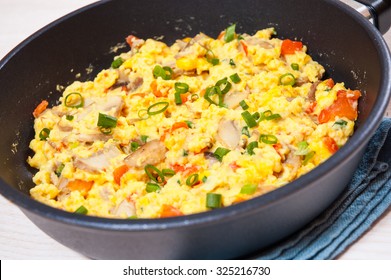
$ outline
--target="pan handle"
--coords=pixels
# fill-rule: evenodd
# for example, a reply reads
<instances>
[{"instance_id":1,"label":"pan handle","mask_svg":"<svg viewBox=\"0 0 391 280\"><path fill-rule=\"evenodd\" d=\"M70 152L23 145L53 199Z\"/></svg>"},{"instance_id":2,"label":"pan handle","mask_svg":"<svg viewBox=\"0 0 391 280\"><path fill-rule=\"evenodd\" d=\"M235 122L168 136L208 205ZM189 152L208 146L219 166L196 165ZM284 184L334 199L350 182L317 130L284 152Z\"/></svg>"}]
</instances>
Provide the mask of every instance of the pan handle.
<instances>
[{"instance_id":1,"label":"pan handle","mask_svg":"<svg viewBox=\"0 0 391 280\"><path fill-rule=\"evenodd\" d=\"M391 0L354 0L366 6L367 10L363 9L359 9L358 11L362 13L364 16L368 17L368 13L369 13L373 20L374 25L378 28L381 33L384 34L390 29L391 25Z\"/></svg>"}]
</instances>

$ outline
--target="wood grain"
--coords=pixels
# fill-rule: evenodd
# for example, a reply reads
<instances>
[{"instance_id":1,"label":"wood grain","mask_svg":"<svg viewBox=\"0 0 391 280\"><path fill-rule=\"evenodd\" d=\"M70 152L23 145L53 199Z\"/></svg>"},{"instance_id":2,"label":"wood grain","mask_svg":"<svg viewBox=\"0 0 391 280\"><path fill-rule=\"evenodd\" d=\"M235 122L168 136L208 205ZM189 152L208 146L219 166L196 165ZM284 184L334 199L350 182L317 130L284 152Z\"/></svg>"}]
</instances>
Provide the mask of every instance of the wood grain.
<instances>
[{"instance_id":1,"label":"wood grain","mask_svg":"<svg viewBox=\"0 0 391 280\"><path fill-rule=\"evenodd\" d=\"M60 244L48 236L39 229L28 219L24 215L16 206L0 196L0 259L85 259L87 258L71 250ZM3 14L0 18L0 58L2 57L20 42L35 31L54 20L80 7L95 1L90 0L71 0L63 1L41 0L0 0L0 10ZM378 222L363 236L345 252L337 259L391 259L391 210L388 210ZM385 36L387 43L391 46L391 32L388 32ZM391 117L391 102L385 115Z\"/></svg>"}]
</instances>

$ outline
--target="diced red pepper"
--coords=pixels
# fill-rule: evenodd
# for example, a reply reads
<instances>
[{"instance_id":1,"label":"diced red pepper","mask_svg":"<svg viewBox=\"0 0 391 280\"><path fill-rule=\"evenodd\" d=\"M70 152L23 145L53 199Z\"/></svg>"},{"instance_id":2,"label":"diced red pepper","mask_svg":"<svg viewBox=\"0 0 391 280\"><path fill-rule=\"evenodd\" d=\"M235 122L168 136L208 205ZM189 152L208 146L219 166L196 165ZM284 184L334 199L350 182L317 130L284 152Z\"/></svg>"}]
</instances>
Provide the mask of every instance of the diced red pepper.
<instances>
[{"instance_id":1,"label":"diced red pepper","mask_svg":"<svg viewBox=\"0 0 391 280\"><path fill-rule=\"evenodd\" d=\"M341 117L345 117L351 120L356 120L358 114L357 111L357 101L361 94L358 90L353 91L339 90L337 93L337 98L333 104L326 108L321 111L318 117L318 121L322 124L334 119L336 116Z\"/></svg>"},{"instance_id":2,"label":"diced red pepper","mask_svg":"<svg viewBox=\"0 0 391 280\"><path fill-rule=\"evenodd\" d=\"M281 47L281 55L292 54L293 54L297 51L298 51L302 50L303 46L303 43L298 41L294 41L287 39L285 40L283 40Z\"/></svg>"},{"instance_id":3,"label":"diced red pepper","mask_svg":"<svg viewBox=\"0 0 391 280\"><path fill-rule=\"evenodd\" d=\"M330 152L330 153L334 153L333 154L338 151L339 148L335 140L332 138L328 136L323 139L323 143L325 144L327 148Z\"/></svg>"}]
</instances>

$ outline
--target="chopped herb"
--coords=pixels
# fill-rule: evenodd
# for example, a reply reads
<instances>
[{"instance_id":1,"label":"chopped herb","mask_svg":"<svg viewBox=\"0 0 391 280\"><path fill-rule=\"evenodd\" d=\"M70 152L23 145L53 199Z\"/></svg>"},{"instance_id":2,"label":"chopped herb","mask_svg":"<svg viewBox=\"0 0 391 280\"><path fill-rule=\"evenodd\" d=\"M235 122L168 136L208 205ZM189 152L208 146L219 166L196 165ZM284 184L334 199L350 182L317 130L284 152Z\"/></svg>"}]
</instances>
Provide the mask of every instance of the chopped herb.
<instances>
[{"instance_id":1,"label":"chopped herb","mask_svg":"<svg viewBox=\"0 0 391 280\"><path fill-rule=\"evenodd\" d=\"M40 131L39 136L40 140L46 141L50 134L50 130L48 128L44 128Z\"/></svg>"},{"instance_id":2,"label":"chopped herb","mask_svg":"<svg viewBox=\"0 0 391 280\"><path fill-rule=\"evenodd\" d=\"M86 208L82 205L83 206L81 206L77 209L73 212L75 213L85 215L88 213L88 209Z\"/></svg>"},{"instance_id":3,"label":"chopped herb","mask_svg":"<svg viewBox=\"0 0 391 280\"><path fill-rule=\"evenodd\" d=\"M65 166L62 162L56 169L55 171L54 171L58 178L59 177L60 177L63 170Z\"/></svg>"},{"instance_id":4,"label":"chopped herb","mask_svg":"<svg viewBox=\"0 0 391 280\"><path fill-rule=\"evenodd\" d=\"M225 43L226 41L227 43L232 41L233 39L234 41L235 36L235 32L236 24L233 24L227 28L225 32L224 39Z\"/></svg>"},{"instance_id":5,"label":"chopped herb","mask_svg":"<svg viewBox=\"0 0 391 280\"><path fill-rule=\"evenodd\" d=\"M250 137L251 137L249 130L247 126L244 126L241 131L242 134L247 136Z\"/></svg>"},{"instance_id":6,"label":"chopped herb","mask_svg":"<svg viewBox=\"0 0 391 280\"><path fill-rule=\"evenodd\" d=\"M247 111L245 111L241 113L242 116L244 120L249 128L255 127L257 124L257 123L252 114Z\"/></svg>"},{"instance_id":7,"label":"chopped herb","mask_svg":"<svg viewBox=\"0 0 391 280\"><path fill-rule=\"evenodd\" d=\"M243 186L240 191L241 194L246 194L251 195L255 193L257 189L257 185L255 184L247 184Z\"/></svg>"},{"instance_id":8,"label":"chopped herb","mask_svg":"<svg viewBox=\"0 0 391 280\"><path fill-rule=\"evenodd\" d=\"M69 121L72 121L74 118L74 116L72 115L66 115L66 119Z\"/></svg>"},{"instance_id":9,"label":"chopped herb","mask_svg":"<svg viewBox=\"0 0 391 280\"><path fill-rule=\"evenodd\" d=\"M206 207L211 208L220 208L222 205L222 196L221 194L213 193L207 193L206 196Z\"/></svg>"},{"instance_id":10,"label":"chopped herb","mask_svg":"<svg viewBox=\"0 0 391 280\"><path fill-rule=\"evenodd\" d=\"M133 152L137 150L140 146L140 144L136 142L131 142L131 151L133 151Z\"/></svg>"},{"instance_id":11,"label":"chopped herb","mask_svg":"<svg viewBox=\"0 0 391 280\"><path fill-rule=\"evenodd\" d=\"M120 57L119 57L113 61L111 65L112 68L115 69L119 68L124 62L124 60Z\"/></svg>"},{"instance_id":12,"label":"chopped herb","mask_svg":"<svg viewBox=\"0 0 391 280\"><path fill-rule=\"evenodd\" d=\"M256 148L258 148L258 141L252 141L254 142L250 142L247 146L246 149L248 154L250 155L254 155L255 154L253 150Z\"/></svg>"},{"instance_id":13,"label":"chopped herb","mask_svg":"<svg viewBox=\"0 0 391 280\"><path fill-rule=\"evenodd\" d=\"M231 151L231 150L225 148L219 147L215 150L214 155L219 161L222 161L223 157Z\"/></svg>"},{"instance_id":14,"label":"chopped herb","mask_svg":"<svg viewBox=\"0 0 391 280\"><path fill-rule=\"evenodd\" d=\"M140 137L142 142L145 143L146 143L149 136L145 135L141 135Z\"/></svg>"}]
</instances>

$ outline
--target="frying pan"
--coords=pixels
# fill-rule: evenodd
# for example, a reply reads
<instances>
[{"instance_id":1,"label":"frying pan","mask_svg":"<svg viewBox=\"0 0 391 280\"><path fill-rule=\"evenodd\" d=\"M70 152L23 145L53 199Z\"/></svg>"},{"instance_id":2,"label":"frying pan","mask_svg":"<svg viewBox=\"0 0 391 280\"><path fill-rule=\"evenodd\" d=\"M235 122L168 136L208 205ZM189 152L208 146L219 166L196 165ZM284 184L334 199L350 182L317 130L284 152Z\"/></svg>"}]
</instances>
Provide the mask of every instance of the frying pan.
<instances>
[{"instance_id":1,"label":"frying pan","mask_svg":"<svg viewBox=\"0 0 391 280\"><path fill-rule=\"evenodd\" d=\"M104 259L141 259L240 258L271 245L298 230L318 215L338 197L350 179L361 158L368 141L380 122L389 101L391 90L390 76L391 61L389 51L379 31L360 14L341 2L328 0L297 0L293 1L271 0L182 1L178 0L156 1L118 1L101 1L81 9L56 21L28 38L6 56L0 63L0 83L1 95L0 125L4 128L0 142L0 193L19 207L29 219L50 236L65 245L91 258ZM363 94L359 107L359 116L355 133L344 147L316 169L285 186L260 197L225 208L182 217L158 219L119 220L77 215L44 205L30 198L29 189L34 186L31 179L34 172L26 163L26 158L31 154L28 145L33 136L33 119L31 112L42 99L48 99L52 106L59 95L56 91L57 85L69 85L75 78L75 73L81 73L80 81L90 80L102 69L110 65L113 55L109 50L131 33L142 39L164 35L165 43L172 44L176 38L196 35L199 31L214 37L233 22L237 23L237 31L251 34L257 30L268 27L275 27L279 38L294 38L309 46L309 54L326 67L326 77L331 77L336 81L344 81L348 87L361 90ZM375 25L384 33L390 25L390 1L382 0L370 5L369 11L374 18ZM90 65L94 70L90 73L85 71Z\"/></svg>"}]
</instances>

